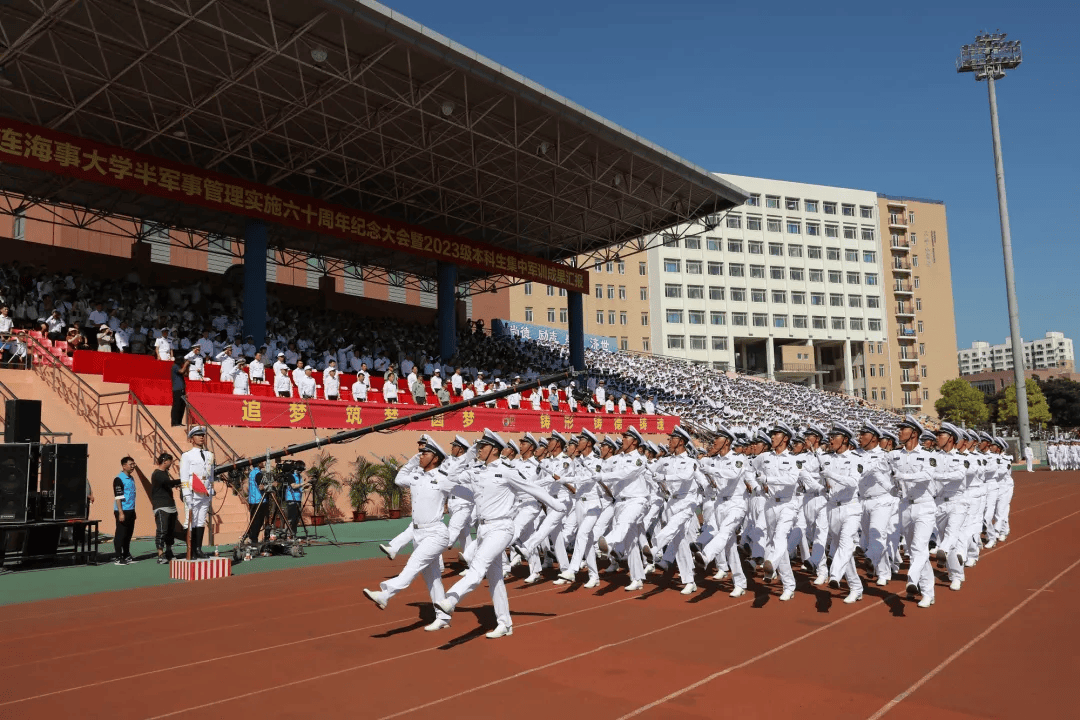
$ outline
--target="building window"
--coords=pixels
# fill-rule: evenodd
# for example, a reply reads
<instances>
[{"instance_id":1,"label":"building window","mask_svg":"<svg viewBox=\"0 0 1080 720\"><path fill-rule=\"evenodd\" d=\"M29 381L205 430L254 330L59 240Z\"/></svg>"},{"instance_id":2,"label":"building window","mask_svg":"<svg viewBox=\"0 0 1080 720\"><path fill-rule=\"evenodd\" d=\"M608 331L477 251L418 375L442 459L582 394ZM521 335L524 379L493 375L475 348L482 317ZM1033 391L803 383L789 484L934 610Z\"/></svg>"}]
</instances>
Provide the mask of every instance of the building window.
<instances>
[{"instance_id":1,"label":"building window","mask_svg":"<svg viewBox=\"0 0 1080 720\"><path fill-rule=\"evenodd\" d=\"M705 325L705 311L692 310L687 313L688 324L699 325Z\"/></svg>"},{"instance_id":2,"label":"building window","mask_svg":"<svg viewBox=\"0 0 1080 720\"><path fill-rule=\"evenodd\" d=\"M837 211L837 204L834 202L823 202L823 210L824 214L836 215Z\"/></svg>"},{"instance_id":3,"label":"building window","mask_svg":"<svg viewBox=\"0 0 1080 720\"><path fill-rule=\"evenodd\" d=\"M871 390L871 399L875 401L878 399L878 394L876 388L875 388Z\"/></svg>"},{"instance_id":4,"label":"building window","mask_svg":"<svg viewBox=\"0 0 1080 720\"><path fill-rule=\"evenodd\" d=\"M525 307L525 322L533 322L533 307Z\"/></svg>"},{"instance_id":5,"label":"building window","mask_svg":"<svg viewBox=\"0 0 1080 720\"><path fill-rule=\"evenodd\" d=\"M826 249L826 254L827 260L832 261L841 261L841 253L839 248L831 247Z\"/></svg>"},{"instance_id":6,"label":"building window","mask_svg":"<svg viewBox=\"0 0 1080 720\"><path fill-rule=\"evenodd\" d=\"M782 230L782 224L780 218L767 218L767 229L769 232L780 233Z\"/></svg>"},{"instance_id":7,"label":"building window","mask_svg":"<svg viewBox=\"0 0 1080 720\"><path fill-rule=\"evenodd\" d=\"M686 260L686 274L702 274L702 261L696 261Z\"/></svg>"},{"instance_id":8,"label":"building window","mask_svg":"<svg viewBox=\"0 0 1080 720\"><path fill-rule=\"evenodd\" d=\"M747 326L747 313L732 313L732 326Z\"/></svg>"},{"instance_id":9,"label":"building window","mask_svg":"<svg viewBox=\"0 0 1080 720\"><path fill-rule=\"evenodd\" d=\"M626 300L626 286L618 286L618 299L622 300Z\"/></svg>"},{"instance_id":10,"label":"building window","mask_svg":"<svg viewBox=\"0 0 1080 720\"><path fill-rule=\"evenodd\" d=\"M685 248L688 250L700 250L700 238L692 237L686 237L684 243L685 241Z\"/></svg>"},{"instance_id":11,"label":"building window","mask_svg":"<svg viewBox=\"0 0 1080 720\"><path fill-rule=\"evenodd\" d=\"M594 272L598 272L596 273L602 272L603 267L602 265L602 261L598 260L596 260L594 264Z\"/></svg>"},{"instance_id":12,"label":"building window","mask_svg":"<svg viewBox=\"0 0 1080 720\"><path fill-rule=\"evenodd\" d=\"M841 317L835 317L831 319L831 328L834 330L845 330L845 319Z\"/></svg>"},{"instance_id":13,"label":"building window","mask_svg":"<svg viewBox=\"0 0 1080 720\"><path fill-rule=\"evenodd\" d=\"M925 400L929 400L929 390L924 389L922 392L924 401Z\"/></svg>"},{"instance_id":14,"label":"building window","mask_svg":"<svg viewBox=\"0 0 1080 720\"><path fill-rule=\"evenodd\" d=\"M548 308L547 313L547 320L550 324L555 322L555 308Z\"/></svg>"},{"instance_id":15,"label":"building window","mask_svg":"<svg viewBox=\"0 0 1080 720\"><path fill-rule=\"evenodd\" d=\"M639 294L640 300L644 301L648 301L648 287L641 287L639 290Z\"/></svg>"},{"instance_id":16,"label":"building window","mask_svg":"<svg viewBox=\"0 0 1080 720\"><path fill-rule=\"evenodd\" d=\"M853 226L845 226L843 230L843 235L845 239L854 240L857 238L857 229Z\"/></svg>"},{"instance_id":17,"label":"building window","mask_svg":"<svg viewBox=\"0 0 1080 720\"><path fill-rule=\"evenodd\" d=\"M730 298L732 302L746 302L746 292L745 288L731 288Z\"/></svg>"},{"instance_id":18,"label":"building window","mask_svg":"<svg viewBox=\"0 0 1080 720\"><path fill-rule=\"evenodd\" d=\"M732 277L745 277L745 266L740 263L730 263L728 269L729 275Z\"/></svg>"},{"instance_id":19,"label":"building window","mask_svg":"<svg viewBox=\"0 0 1080 720\"><path fill-rule=\"evenodd\" d=\"M768 327L768 318L767 314L763 313L754 313L752 317L753 327Z\"/></svg>"},{"instance_id":20,"label":"building window","mask_svg":"<svg viewBox=\"0 0 1080 720\"><path fill-rule=\"evenodd\" d=\"M707 266L707 270L709 275L719 276L723 274L723 263L719 262L709 262Z\"/></svg>"},{"instance_id":21,"label":"building window","mask_svg":"<svg viewBox=\"0 0 1080 720\"><path fill-rule=\"evenodd\" d=\"M667 347L670 349L685 349L685 337L677 335L667 335Z\"/></svg>"},{"instance_id":22,"label":"building window","mask_svg":"<svg viewBox=\"0 0 1080 720\"><path fill-rule=\"evenodd\" d=\"M750 265L750 277L753 279L764 279L765 275L765 267L762 265Z\"/></svg>"},{"instance_id":23,"label":"building window","mask_svg":"<svg viewBox=\"0 0 1080 720\"><path fill-rule=\"evenodd\" d=\"M761 200L761 194L750 194L746 202L746 205L755 207L760 206Z\"/></svg>"},{"instance_id":24,"label":"building window","mask_svg":"<svg viewBox=\"0 0 1080 720\"><path fill-rule=\"evenodd\" d=\"M921 298L916 297L915 302L917 312L922 310Z\"/></svg>"},{"instance_id":25,"label":"building window","mask_svg":"<svg viewBox=\"0 0 1080 720\"><path fill-rule=\"evenodd\" d=\"M764 244L759 241L750 241L748 244L748 252L751 254L755 254L760 255L764 254Z\"/></svg>"},{"instance_id":26,"label":"building window","mask_svg":"<svg viewBox=\"0 0 1080 720\"><path fill-rule=\"evenodd\" d=\"M881 331L881 319L871 318L867 320L868 331Z\"/></svg>"},{"instance_id":27,"label":"building window","mask_svg":"<svg viewBox=\"0 0 1080 720\"><path fill-rule=\"evenodd\" d=\"M747 230L756 231L761 231L762 227L761 221L761 217L757 216L749 216L747 219Z\"/></svg>"},{"instance_id":28,"label":"building window","mask_svg":"<svg viewBox=\"0 0 1080 720\"><path fill-rule=\"evenodd\" d=\"M917 323L919 333L923 333L924 331L924 324L922 320L919 320Z\"/></svg>"},{"instance_id":29,"label":"building window","mask_svg":"<svg viewBox=\"0 0 1080 720\"><path fill-rule=\"evenodd\" d=\"M690 336L690 350L706 350L706 336Z\"/></svg>"},{"instance_id":30,"label":"building window","mask_svg":"<svg viewBox=\"0 0 1080 720\"><path fill-rule=\"evenodd\" d=\"M548 296L554 296L555 294L555 290L554 286L550 285L546 286L546 292Z\"/></svg>"},{"instance_id":31,"label":"building window","mask_svg":"<svg viewBox=\"0 0 1080 720\"><path fill-rule=\"evenodd\" d=\"M779 243L769 243L769 255L782 257L784 254L784 248L783 244Z\"/></svg>"},{"instance_id":32,"label":"building window","mask_svg":"<svg viewBox=\"0 0 1080 720\"><path fill-rule=\"evenodd\" d=\"M874 241L874 230L871 228L867 228L863 227L865 228L861 228L861 239L865 241Z\"/></svg>"},{"instance_id":33,"label":"building window","mask_svg":"<svg viewBox=\"0 0 1080 720\"><path fill-rule=\"evenodd\" d=\"M800 202L798 198L792 198L788 197L790 198L785 198L785 209L793 211L798 211L800 206Z\"/></svg>"},{"instance_id":34,"label":"building window","mask_svg":"<svg viewBox=\"0 0 1080 720\"><path fill-rule=\"evenodd\" d=\"M855 206L852 204L842 204L842 215L848 217L855 217L856 213L855 210Z\"/></svg>"},{"instance_id":35,"label":"building window","mask_svg":"<svg viewBox=\"0 0 1080 720\"><path fill-rule=\"evenodd\" d=\"M801 268L789 268L789 274L790 280L800 282L804 280L804 270Z\"/></svg>"},{"instance_id":36,"label":"building window","mask_svg":"<svg viewBox=\"0 0 1080 720\"><path fill-rule=\"evenodd\" d=\"M811 293L811 305L816 306L825 306L825 297L824 293Z\"/></svg>"},{"instance_id":37,"label":"building window","mask_svg":"<svg viewBox=\"0 0 1080 720\"><path fill-rule=\"evenodd\" d=\"M568 320L568 312L567 308L559 308L559 322L565 324Z\"/></svg>"},{"instance_id":38,"label":"building window","mask_svg":"<svg viewBox=\"0 0 1080 720\"><path fill-rule=\"evenodd\" d=\"M828 274L829 282L832 283L842 283L842 275L841 271L835 270L830 270Z\"/></svg>"},{"instance_id":39,"label":"building window","mask_svg":"<svg viewBox=\"0 0 1080 720\"><path fill-rule=\"evenodd\" d=\"M739 215L729 215L726 220L726 227L732 229L741 229L742 225L741 216Z\"/></svg>"},{"instance_id":40,"label":"building window","mask_svg":"<svg viewBox=\"0 0 1080 720\"><path fill-rule=\"evenodd\" d=\"M704 299L704 286L696 285L687 285L687 299Z\"/></svg>"},{"instance_id":41,"label":"building window","mask_svg":"<svg viewBox=\"0 0 1080 720\"><path fill-rule=\"evenodd\" d=\"M872 296L866 296L866 307L869 308L875 308L875 309L880 307L880 301L879 297L870 295Z\"/></svg>"},{"instance_id":42,"label":"building window","mask_svg":"<svg viewBox=\"0 0 1080 720\"><path fill-rule=\"evenodd\" d=\"M614 265L613 261L607 261L606 264L606 272L608 273L612 273L614 269Z\"/></svg>"},{"instance_id":43,"label":"building window","mask_svg":"<svg viewBox=\"0 0 1080 720\"><path fill-rule=\"evenodd\" d=\"M709 286L709 299L723 301L725 297L724 287L714 286Z\"/></svg>"},{"instance_id":44,"label":"building window","mask_svg":"<svg viewBox=\"0 0 1080 720\"><path fill-rule=\"evenodd\" d=\"M641 312L641 326L649 326L649 314L646 312Z\"/></svg>"},{"instance_id":45,"label":"building window","mask_svg":"<svg viewBox=\"0 0 1080 720\"><path fill-rule=\"evenodd\" d=\"M639 262L639 275L644 276L647 274L647 262Z\"/></svg>"},{"instance_id":46,"label":"building window","mask_svg":"<svg viewBox=\"0 0 1080 720\"><path fill-rule=\"evenodd\" d=\"M786 224L787 234L801 234L801 223L798 221L788 220Z\"/></svg>"},{"instance_id":47,"label":"building window","mask_svg":"<svg viewBox=\"0 0 1080 720\"><path fill-rule=\"evenodd\" d=\"M825 237L830 238L839 238L839 230L838 226L834 225L825 225Z\"/></svg>"},{"instance_id":48,"label":"building window","mask_svg":"<svg viewBox=\"0 0 1080 720\"><path fill-rule=\"evenodd\" d=\"M712 337L711 342L712 349L720 351L727 350L727 337Z\"/></svg>"},{"instance_id":49,"label":"building window","mask_svg":"<svg viewBox=\"0 0 1080 720\"><path fill-rule=\"evenodd\" d=\"M856 272L848 272L846 275L846 279L848 284L860 284L861 278L860 273Z\"/></svg>"},{"instance_id":50,"label":"building window","mask_svg":"<svg viewBox=\"0 0 1080 720\"><path fill-rule=\"evenodd\" d=\"M778 328L784 328L788 327L788 315L773 315L773 327Z\"/></svg>"},{"instance_id":51,"label":"building window","mask_svg":"<svg viewBox=\"0 0 1080 720\"><path fill-rule=\"evenodd\" d=\"M876 263L876 251L863 251L863 261L867 263Z\"/></svg>"},{"instance_id":52,"label":"building window","mask_svg":"<svg viewBox=\"0 0 1080 720\"><path fill-rule=\"evenodd\" d=\"M873 219L873 206L860 206L860 217L866 219Z\"/></svg>"},{"instance_id":53,"label":"building window","mask_svg":"<svg viewBox=\"0 0 1080 720\"><path fill-rule=\"evenodd\" d=\"M850 329L859 331L863 330L863 319L859 318L850 318Z\"/></svg>"},{"instance_id":54,"label":"building window","mask_svg":"<svg viewBox=\"0 0 1080 720\"><path fill-rule=\"evenodd\" d=\"M649 340L646 338L642 338L642 349L645 353L649 351Z\"/></svg>"},{"instance_id":55,"label":"building window","mask_svg":"<svg viewBox=\"0 0 1080 720\"><path fill-rule=\"evenodd\" d=\"M791 303L794 304L804 305L806 302L806 296L804 292L791 292Z\"/></svg>"},{"instance_id":56,"label":"building window","mask_svg":"<svg viewBox=\"0 0 1080 720\"><path fill-rule=\"evenodd\" d=\"M848 295L848 306L854 308L858 308L862 306L862 295Z\"/></svg>"},{"instance_id":57,"label":"building window","mask_svg":"<svg viewBox=\"0 0 1080 720\"><path fill-rule=\"evenodd\" d=\"M730 238L727 242L727 248L728 252L738 253L742 253L743 249L742 242L737 240L730 240Z\"/></svg>"},{"instance_id":58,"label":"building window","mask_svg":"<svg viewBox=\"0 0 1080 720\"><path fill-rule=\"evenodd\" d=\"M824 283L824 271L820 269L809 269L809 281L811 282Z\"/></svg>"},{"instance_id":59,"label":"building window","mask_svg":"<svg viewBox=\"0 0 1080 720\"><path fill-rule=\"evenodd\" d=\"M822 330L826 328L826 318L823 316L813 316L812 321L812 328L815 329L822 329Z\"/></svg>"},{"instance_id":60,"label":"building window","mask_svg":"<svg viewBox=\"0 0 1080 720\"><path fill-rule=\"evenodd\" d=\"M808 222L806 225L806 234L810 236L820 236L821 232L821 228L820 224L816 223L812 223Z\"/></svg>"},{"instance_id":61,"label":"building window","mask_svg":"<svg viewBox=\"0 0 1080 720\"><path fill-rule=\"evenodd\" d=\"M664 268L665 272L669 272L676 273L680 272L681 262L677 259L666 258L663 262L664 262Z\"/></svg>"},{"instance_id":62,"label":"building window","mask_svg":"<svg viewBox=\"0 0 1080 720\"><path fill-rule=\"evenodd\" d=\"M620 260L617 264L618 273L621 274L625 274L625 261Z\"/></svg>"},{"instance_id":63,"label":"building window","mask_svg":"<svg viewBox=\"0 0 1080 720\"><path fill-rule=\"evenodd\" d=\"M766 208L780 209L780 197L778 196L766 195Z\"/></svg>"},{"instance_id":64,"label":"building window","mask_svg":"<svg viewBox=\"0 0 1080 720\"><path fill-rule=\"evenodd\" d=\"M524 294L528 296L532 294L532 282L525 282L523 288L524 286Z\"/></svg>"},{"instance_id":65,"label":"building window","mask_svg":"<svg viewBox=\"0 0 1080 720\"><path fill-rule=\"evenodd\" d=\"M726 325L726 313L721 311L711 311L710 314L710 325Z\"/></svg>"},{"instance_id":66,"label":"building window","mask_svg":"<svg viewBox=\"0 0 1080 720\"><path fill-rule=\"evenodd\" d=\"M603 285L597 284L595 288L595 296L598 300L603 298Z\"/></svg>"},{"instance_id":67,"label":"building window","mask_svg":"<svg viewBox=\"0 0 1080 720\"><path fill-rule=\"evenodd\" d=\"M848 249L850 250L845 250L845 260L848 262L853 262L857 263L859 260L859 252L856 250L852 250Z\"/></svg>"},{"instance_id":68,"label":"building window","mask_svg":"<svg viewBox=\"0 0 1080 720\"><path fill-rule=\"evenodd\" d=\"M834 293L829 295L829 305L833 307L844 307L844 295Z\"/></svg>"},{"instance_id":69,"label":"building window","mask_svg":"<svg viewBox=\"0 0 1080 720\"><path fill-rule=\"evenodd\" d=\"M805 212L818 212L818 201L814 200L804 200L804 208Z\"/></svg>"},{"instance_id":70,"label":"building window","mask_svg":"<svg viewBox=\"0 0 1080 720\"><path fill-rule=\"evenodd\" d=\"M925 344L923 343L919 343L919 355L925 355Z\"/></svg>"},{"instance_id":71,"label":"building window","mask_svg":"<svg viewBox=\"0 0 1080 720\"><path fill-rule=\"evenodd\" d=\"M604 315L603 311L597 311L596 317L596 321L598 325L604 325Z\"/></svg>"},{"instance_id":72,"label":"building window","mask_svg":"<svg viewBox=\"0 0 1080 720\"><path fill-rule=\"evenodd\" d=\"M792 317L793 323L793 327L797 329L807 329L807 316L803 315L796 315Z\"/></svg>"},{"instance_id":73,"label":"building window","mask_svg":"<svg viewBox=\"0 0 1080 720\"><path fill-rule=\"evenodd\" d=\"M615 287L612 285L607 285L607 299L614 299L615 295Z\"/></svg>"},{"instance_id":74,"label":"building window","mask_svg":"<svg viewBox=\"0 0 1080 720\"><path fill-rule=\"evenodd\" d=\"M919 276L915 276L914 279L914 288L916 289L920 288L920 280Z\"/></svg>"},{"instance_id":75,"label":"building window","mask_svg":"<svg viewBox=\"0 0 1080 720\"><path fill-rule=\"evenodd\" d=\"M558 293L559 297L567 297L567 290L564 288L559 288Z\"/></svg>"},{"instance_id":76,"label":"building window","mask_svg":"<svg viewBox=\"0 0 1080 720\"><path fill-rule=\"evenodd\" d=\"M788 244L788 253L789 257L803 257L803 246L796 244Z\"/></svg>"},{"instance_id":77,"label":"building window","mask_svg":"<svg viewBox=\"0 0 1080 720\"><path fill-rule=\"evenodd\" d=\"M766 303L766 291L763 289L751 289L751 301L755 303Z\"/></svg>"},{"instance_id":78,"label":"building window","mask_svg":"<svg viewBox=\"0 0 1080 720\"><path fill-rule=\"evenodd\" d=\"M921 376L924 378L928 377L928 369L926 365L921 365L920 368L921 372Z\"/></svg>"},{"instance_id":79,"label":"building window","mask_svg":"<svg viewBox=\"0 0 1080 720\"><path fill-rule=\"evenodd\" d=\"M665 284L665 298L681 298L683 294L683 286L676 284Z\"/></svg>"},{"instance_id":80,"label":"building window","mask_svg":"<svg viewBox=\"0 0 1080 720\"><path fill-rule=\"evenodd\" d=\"M628 323L627 313L625 311L621 311L619 315L619 321L620 325L627 325Z\"/></svg>"},{"instance_id":81,"label":"building window","mask_svg":"<svg viewBox=\"0 0 1080 720\"><path fill-rule=\"evenodd\" d=\"M708 251L719 251L723 248L721 246L722 242L721 239L717 238L710 237L706 239L706 247Z\"/></svg>"},{"instance_id":82,"label":"building window","mask_svg":"<svg viewBox=\"0 0 1080 720\"><path fill-rule=\"evenodd\" d=\"M770 266L770 277L775 280L783 280L785 277L785 268L776 266Z\"/></svg>"},{"instance_id":83,"label":"building window","mask_svg":"<svg viewBox=\"0 0 1080 720\"><path fill-rule=\"evenodd\" d=\"M608 311L608 324L613 325L615 324L615 311Z\"/></svg>"},{"instance_id":84,"label":"building window","mask_svg":"<svg viewBox=\"0 0 1080 720\"><path fill-rule=\"evenodd\" d=\"M822 259L822 248L819 246L809 246L807 255L809 259Z\"/></svg>"},{"instance_id":85,"label":"building window","mask_svg":"<svg viewBox=\"0 0 1080 720\"><path fill-rule=\"evenodd\" d=\"M918 255L913 255L912 258L912 266L914 267L918 267L919 265Z\"/></svg>"},{"instance_id":86,"label":"building window","mask_svg":"<svg viewBox=\"0 0 1080 720\"><path fill-rule=\"evenodd\" d=\"M874 286L878 285L878 275L875 273L865 273L865 284L870 286Z\"/></svg>"},{"instance_id":87,"label":"building window","mask_svg":"<svg viewBox=\"0 0 1080 720\"><path fill-rule=\"evenodd\" d=\"M629 345L628 340L625 336L620 339L620 350L628 350Z\"/></svg>"}]
</instances>

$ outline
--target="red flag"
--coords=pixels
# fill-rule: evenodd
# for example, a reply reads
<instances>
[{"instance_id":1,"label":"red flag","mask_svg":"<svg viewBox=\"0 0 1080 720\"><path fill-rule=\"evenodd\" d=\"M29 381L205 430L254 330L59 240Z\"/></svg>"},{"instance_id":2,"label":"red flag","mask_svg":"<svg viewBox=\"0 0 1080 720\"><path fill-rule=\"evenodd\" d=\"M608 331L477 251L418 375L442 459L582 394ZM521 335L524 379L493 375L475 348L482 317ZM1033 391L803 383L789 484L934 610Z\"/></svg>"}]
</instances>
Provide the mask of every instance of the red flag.
<instances>
[{"instance_id":1,"label":"red flag","mask_svg":"<svg viewBox=\"0 0 1080 720\"><path fill-rule=\"evenodd\" d=\"M198 475L192 474L192 488L193 492L203 495L208 495L207 489L201 480Z\"/></svg>"}]
</instances>

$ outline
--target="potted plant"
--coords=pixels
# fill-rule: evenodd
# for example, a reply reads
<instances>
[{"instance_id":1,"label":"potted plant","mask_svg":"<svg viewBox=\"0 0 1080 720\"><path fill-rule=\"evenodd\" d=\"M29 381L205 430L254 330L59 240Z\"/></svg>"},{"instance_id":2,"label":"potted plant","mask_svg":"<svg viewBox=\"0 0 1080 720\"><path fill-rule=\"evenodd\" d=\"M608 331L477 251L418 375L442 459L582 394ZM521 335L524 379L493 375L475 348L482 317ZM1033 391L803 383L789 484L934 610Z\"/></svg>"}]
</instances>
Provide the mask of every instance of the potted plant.
<instances>
[{"instance_id":1,"label":"potted plant","mask_svg":"<svg viewBox=\"0 0 1080 720\"><path fill-rule=\"evenodd\" d=\"M330 518L337 514L335 494L343 488L342 482L333 468L336 463L336 458L325 452L319 454L314 462L307 469L308 480L312 489L313 507L312 524L316 526L327 523Z\"/></svg>"},{"instance_id":2,"label":"potted plant","mask_svg":"<svg viewBox=\"0 0 1080 720\"><path fill-rule=\"evenodd\" d=\"M380 479L378 493L382 499L389 518L396 519L401 517L403 506L406 500L406 490L397 485L394 481L402 465L401 460L391 456L384 458L380 458L382 470L379 475Z\"/></svg>"},{"instance_id":3,"label":"potted plant","mask_svg":"<svg viewBox=\"0 0 1080 720\"><path fill-rule=\"evenodd\" d=\"M353 472L347 483L349 490L349 502L353 509L353 520L358 523L366 518L365 508L370 501L370 495L379 492L381 480L386 471L385 466L371 461L359 455L353 463Z\"/></svg>"}]
</instances>

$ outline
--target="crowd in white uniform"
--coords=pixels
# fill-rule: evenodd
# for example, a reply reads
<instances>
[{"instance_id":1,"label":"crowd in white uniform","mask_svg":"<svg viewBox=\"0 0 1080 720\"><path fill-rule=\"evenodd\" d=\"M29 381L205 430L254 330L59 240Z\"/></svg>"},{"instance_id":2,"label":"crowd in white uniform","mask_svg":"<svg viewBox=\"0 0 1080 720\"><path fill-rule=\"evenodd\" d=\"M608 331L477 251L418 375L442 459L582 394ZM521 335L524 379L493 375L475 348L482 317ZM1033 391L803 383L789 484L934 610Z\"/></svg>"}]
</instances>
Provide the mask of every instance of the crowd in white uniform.
<instances>
[{"instance_id":1,"label":"crowd in white uniform","mask_svg":"<svg viewBox=\"0 0 1080 720\"><path fill-rule=\"evenodd\" d=\"M1080 441L1070 440L1049 442L1046 449L1048 462L1051 470L1057 471L1062 470L1080 470Z\"/></svg>"},{"instance_id":2,"label":"crowd in white uniform","mask_svg":"<svg viewBox=\"0 0 1080 720\"><path fill-rule=\"evenodd\" d=\"M448 628L456 605L487 578L498 624L488 638L513 634L505 581L516 563L528 564L527 584L537 583L557 562L556 584L591 588L599 585L601 572L628 575L625 591L640 591L651 573L663 573L660 584L678 574L684 596L698 592L698 576L712 571L712 581L730 581L731 598L748 593L748 574L760 573L764 585L779 583L779 601L791 601L797 589L793 562L818 586L847 590L844 603L861 601L866 588L857 568L861 554L867 579L884 588L898 577L906 554L906 595L923 609L935 604L934 562L946 572L951 590L959 591L983 551L1008 538L1013 460L1003 439L945 424L933 433L909 415L888 431L869 421L853 427L838 422L826 429L812 422L798 432L782 419L748 435L711 423L675 428L664 447L646 440L633 426L620 437L599 438L586 429L568 438L557 431L539 441L530 434L510 441L487 429L475 443L457 435L448 454L427 435L420 439L420 451L400 471L397 484L411 488L414 516L407 530L380 548L391 560L411 541L415 547L402 573L364 594L382 609L419 574L425 578L437 617L425 630ZM442 585L443 552L456 545L462 548L463 576L447 591ZM450 511L449 527L443 521L444 503Z\"/></svg>"}]
</instances>

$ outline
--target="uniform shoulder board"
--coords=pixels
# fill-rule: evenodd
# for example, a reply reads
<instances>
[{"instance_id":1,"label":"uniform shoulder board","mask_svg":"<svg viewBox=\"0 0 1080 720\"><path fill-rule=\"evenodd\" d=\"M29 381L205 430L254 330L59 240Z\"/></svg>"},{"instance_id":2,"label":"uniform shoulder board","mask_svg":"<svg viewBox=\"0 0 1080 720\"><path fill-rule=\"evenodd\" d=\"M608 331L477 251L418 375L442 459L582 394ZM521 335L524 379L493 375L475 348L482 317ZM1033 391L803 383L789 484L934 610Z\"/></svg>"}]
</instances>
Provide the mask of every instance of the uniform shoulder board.
<instances>
[{"instance_id":1,"label":"uniform shoulder board","mask_svg":"<svg viewBox=\"0 0 1080 720\"><path fill-rule=\"evenodd\" d=\"M438 473L439 473L445 476L446 475L448 475L447 471L442 469L438 469Z\"/></svg>"},{"instance_id":2,"label":"uniform shoulder board","mask_svg":"<svg viewBox=\"0 0 1080 720\"><path fill-rule=\"evenodd\" d=\"M640 458L636 460L636 466L640 466L642 465L642 461Z\"/></svg>"},{"instance_id":3,"label":"uniform shoulder board","mask_svg":"<svg viewBox=\"0 0 1080 720\"><path fill-rule=\"evenodd\" d=\"M937 462L936 458L930 457L929 462L932 467L936 467L937 466Z\"/></svg>"},{"instance_id":4,"label":"uniform shoulder board","mask_svg":"<svg viewBox=\"0 0 1080 720\"><path fill-rule=\"evenodd\" d=\"M799 460L796 461L796 466L800 469L802 469L805 461Z\"/></svg>"},{"instance_id":5,"label":"uniform shoulder board","mask_svg":"<svg viewBox=\"0 0 1080 720\"><path fill-rule=\"evenodd\" d=\"M969 468L970 467L970 463L969 461L965 459L963 463L965 468Z\"/></svg>"},{"instance_id":6,"label":"uniform shoulder board","mask_svg":"<svg viewBox=\"0 0 1080 720\"><path fill-rule=\"evenodd\" d=\"M735 466L740 469L743 465L743 461L739 460L735 462Z\"/></svg>"},{"instance_id":7,"label":"uniform shoulder board","mask_svg":"<svg viewBox=\"0 0 1080 720\"><path fill-rule=\"evenodd\" d=\"M862 464L858 464L857 467L857 472L861 473L860 474L864 472L864 469Z\"/></svg>"},{"instance_id":8,"label":"uniform shoulder board","mask_svg":"<svg viewBox=\"0 0 1080 720\"><path fill-rule=\"evenodd\" d=\"M504 477L502 473L497 473L496 472L495 477L500 478Z\"/></svg>"}]
</instances>

